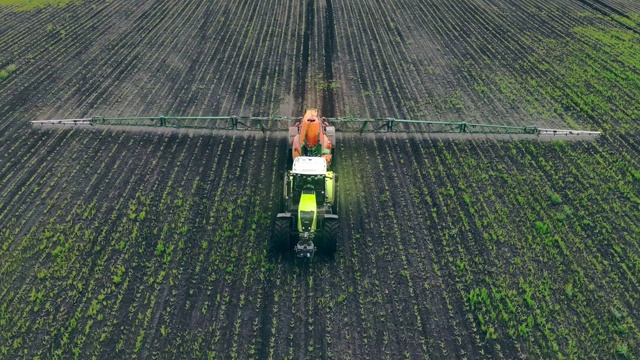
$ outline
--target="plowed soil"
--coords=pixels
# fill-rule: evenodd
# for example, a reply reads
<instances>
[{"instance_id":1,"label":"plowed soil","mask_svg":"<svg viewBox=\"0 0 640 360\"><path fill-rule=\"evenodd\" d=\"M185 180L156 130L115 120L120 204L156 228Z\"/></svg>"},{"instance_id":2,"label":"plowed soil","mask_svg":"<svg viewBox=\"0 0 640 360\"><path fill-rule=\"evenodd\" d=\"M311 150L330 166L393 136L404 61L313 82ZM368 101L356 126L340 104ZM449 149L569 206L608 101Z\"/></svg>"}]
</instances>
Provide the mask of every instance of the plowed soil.
<instances>
[{"instance_id":1,"label":"plowed soil","mask_svg":"<svg viewBox=\"0 0 640 360\"><path fill-rule=\"evenodd\" d=\"M84 1L24 10L0 5L0 70L7 74L0 82L0 358L106 358L335 359L640 358L640 146L640 66L640 5L632 0L458 1L319 0L211 1ZM131 131L120 128L33 129L30 120L94 116L191 115L299 115L314 106L326 116L396 117L599 130L604 135L594 141L542 141L530 138L338 134L334 167L339 176L341 238L335 257L317 256L310 260L269 251L270 232L279 206L288 153L286 134L185 131Z\"/></svg>"}]
</instances>

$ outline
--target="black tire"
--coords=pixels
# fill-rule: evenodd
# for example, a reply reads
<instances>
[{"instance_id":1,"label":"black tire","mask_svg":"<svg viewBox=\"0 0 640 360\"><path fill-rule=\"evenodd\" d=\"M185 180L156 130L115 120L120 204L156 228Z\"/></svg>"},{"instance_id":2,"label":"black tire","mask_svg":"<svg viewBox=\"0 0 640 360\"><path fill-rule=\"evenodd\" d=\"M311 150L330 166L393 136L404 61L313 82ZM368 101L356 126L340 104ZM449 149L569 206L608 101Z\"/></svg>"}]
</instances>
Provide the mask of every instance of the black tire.
<instances>
[{"instance_id":1,"label":"black tire","mask_svg":"<svg viewBox=\"0 0 640 360\"><path fill-rule=\"evenodd\" d=\"M325 218L322 231L322 251L326 254L331 256L335 254L337 249L337 244L340 234L339 220L336 218Z\"/></svg>"},{"instance_id":2,"label":"black tire","mask_svg":"<svg viewBox=\"0 0 640 360\"><path fill-rule=\"evenodd\" d=\"M285 252L290 250L290 229L291 219L287 217L282 217L280 218L276 218L272 236L272 247L274 251L279 252Z\"/></svg>"}]
</instances>

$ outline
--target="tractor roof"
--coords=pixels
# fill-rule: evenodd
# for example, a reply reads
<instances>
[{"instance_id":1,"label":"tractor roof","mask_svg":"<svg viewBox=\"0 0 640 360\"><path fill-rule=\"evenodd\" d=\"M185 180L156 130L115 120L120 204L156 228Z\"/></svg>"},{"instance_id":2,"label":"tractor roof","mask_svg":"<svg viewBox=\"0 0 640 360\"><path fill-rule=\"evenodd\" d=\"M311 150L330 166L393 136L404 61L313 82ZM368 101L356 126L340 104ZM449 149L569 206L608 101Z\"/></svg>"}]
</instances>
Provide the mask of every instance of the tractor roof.
<instances>
[{"instance_id":1,"label":"tractor roof","mask_svg":"<svg viewBox=\"0 0 640 360\"><path fill-rule=\"evenodd\" d=\"M295 174L314 175L325 175L327 170L327 165L326 160L322 157L317 157L299 156L294 159L292 172Z\"/></svg>"}]
</instances>

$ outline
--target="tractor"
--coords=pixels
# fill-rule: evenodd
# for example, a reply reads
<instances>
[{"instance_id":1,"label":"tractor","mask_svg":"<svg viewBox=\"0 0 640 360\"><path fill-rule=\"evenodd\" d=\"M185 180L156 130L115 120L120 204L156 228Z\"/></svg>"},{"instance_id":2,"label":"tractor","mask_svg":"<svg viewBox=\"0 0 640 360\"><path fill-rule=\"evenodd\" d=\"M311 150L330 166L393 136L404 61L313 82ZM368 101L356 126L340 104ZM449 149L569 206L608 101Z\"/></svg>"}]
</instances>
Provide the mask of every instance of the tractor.
<instances>
[{"instance_id":1,"label":"tractor","mask_svg":"<svg viewBox=\"0 0 640 360\"><path fill-rule=\"evenodd\" d=\"M336 251L340 228L338 215L337 176L333 171L327 170L327 163L324 157L300 156L294 159L292 169L285 172L282 203L282 212L277 214L273 231L272 244L277 251L287 251L294 250L297 257L312 257L317 249L329 255L333 255Z\"/></svg>"},{"instance_id":2,"label":"tractor","mask_svg":"<svg viewBox=\"0 0 640 360\"><path fill-rule=\"evenodd\" d=\"M298 257L312 257L318 249L328 255L335 253L339 236L338 199L338 177L336 173L328 169L332 161L335 142L335 128L319 118L317 109L311 109L306 111L301 121L289 128L289 140L292 163L291 169L286 171L284 177L284 187L281 210L277 215L272 238L272 245L278 251L287 251L293 249Z\"/></svg>"}]
</instances>

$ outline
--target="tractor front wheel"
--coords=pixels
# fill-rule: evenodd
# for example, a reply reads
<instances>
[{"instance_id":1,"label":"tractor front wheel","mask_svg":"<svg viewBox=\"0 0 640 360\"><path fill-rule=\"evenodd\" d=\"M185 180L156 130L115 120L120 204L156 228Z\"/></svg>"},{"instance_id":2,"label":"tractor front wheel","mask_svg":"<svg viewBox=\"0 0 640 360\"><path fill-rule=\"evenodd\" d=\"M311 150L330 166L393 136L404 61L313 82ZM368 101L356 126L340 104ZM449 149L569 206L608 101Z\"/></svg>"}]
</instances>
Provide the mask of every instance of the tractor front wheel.
<instances>
[{"instance_id":1,"label":"tractor front wheel","mask_svg":"<svg viewBox=\"0 0 640 360\"><path fill-rule=\"evenodd\" d=\"M332 256L334 255L337 249L337 243L340 236L339 220L337 216L325 216L322 232L322 249L325 254Z\"/></svg>"},{"instance_id":2,"label":"tractor front wheel","mask_svg":"<svg viewBox=\"0 0 640 360\"><path fill-rule=\"evenodd\" d=\"M272 236L272 247L275 251L280 252L285 252L290 250L290 233L291 217L277 217L276 220Z\"/></svg>"}]
</instances>

